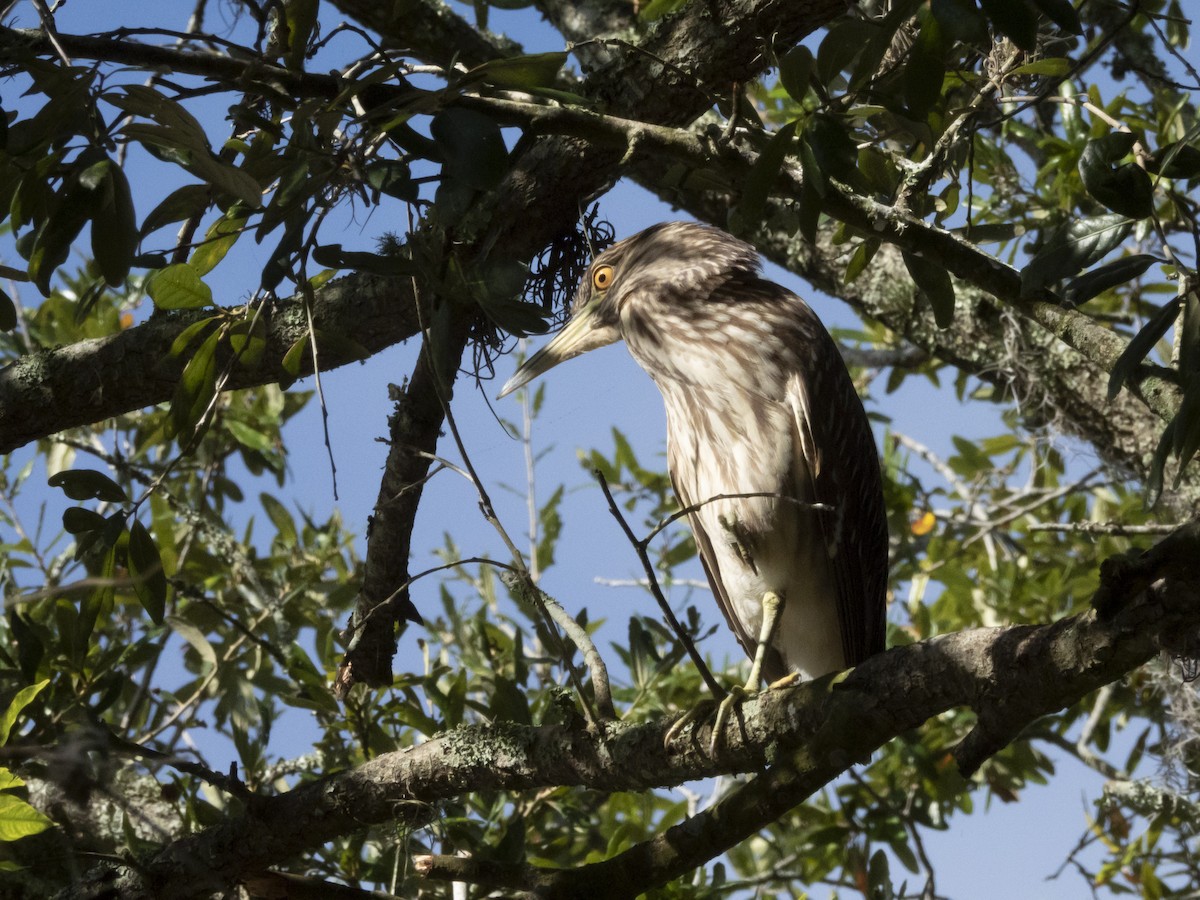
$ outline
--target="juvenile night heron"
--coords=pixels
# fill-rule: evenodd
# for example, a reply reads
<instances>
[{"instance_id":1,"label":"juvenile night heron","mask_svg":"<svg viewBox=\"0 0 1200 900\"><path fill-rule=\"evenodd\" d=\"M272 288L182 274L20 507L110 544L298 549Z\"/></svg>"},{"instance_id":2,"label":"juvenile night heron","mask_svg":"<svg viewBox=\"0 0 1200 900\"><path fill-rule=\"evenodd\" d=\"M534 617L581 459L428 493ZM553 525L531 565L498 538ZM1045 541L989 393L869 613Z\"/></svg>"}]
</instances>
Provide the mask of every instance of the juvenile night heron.
<instances>
[{"instance_id":1,"label":"juvenile night heron","mask_svg":"<svg viewBox=\"0 0 1200 900\"><path fill-rule=\"evenodd\" d=\"M501 398L566 359L623 339L636 362L656 381L665 402L668 430L668 465L679 501L686 510L704 568L721 611L753 663L744 692L753 692L763 676L770 684L793 673L809 679L856 664L884 648L887 532L877 451L865 412L834 342L808 305L798 296L761 276L758 254L751 246L715 228L690 222L655 225L598 254L581 282L568 324L503 386ZM730 708L724 704L714 727L714 746Z\"/></svg>"}]
</instances>

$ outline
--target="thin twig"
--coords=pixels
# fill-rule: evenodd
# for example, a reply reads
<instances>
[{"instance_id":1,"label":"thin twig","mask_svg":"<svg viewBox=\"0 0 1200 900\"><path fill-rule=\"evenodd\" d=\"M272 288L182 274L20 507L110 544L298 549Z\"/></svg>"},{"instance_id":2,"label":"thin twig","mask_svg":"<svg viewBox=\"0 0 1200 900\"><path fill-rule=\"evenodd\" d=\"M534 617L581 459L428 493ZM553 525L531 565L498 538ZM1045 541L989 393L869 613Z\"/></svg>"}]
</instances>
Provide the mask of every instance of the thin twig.
<instances>
[{"instance_id":1,"label":"thin twig","mask_svg":"<svg viewBox=\"0 0 1200 900\"><path fill-rule=\"evenodd\" d=\"M719 686L675 615L662 591L644 542L638 539L620 511L605 477L599 469L593 469L593 474L599 483L608 503L609 511L616 519L637 554L647 576L648 585L651 592L671 627L685 648L711 693L720 701L727 693ZM666 523L660 523L659 528L664 527Z\"/></svg>"},{"instance_id":2,"label":"thin twig","mask_svg":"<svg viewBox=\"0 0 1200 900\"><path fill-rule=\"evenodd\" d=\"M592 679L596 705L600 715L609 720L615 720L617 716L613 705L609 680L606 665L586 631L557 601L532 582L528 572L521 573L510 570L500 576L502 582L511 589L526 597L529 602L545 611L553 621L563 628L576 646L583 654ZM562 655L565 661L565 651Z\"/></svg>"},{"instance_id":3,"label":"thin twig","mask_svg":"<svg viewBox=\"0 0 1200 900\"><path fill-rule=\"evenodd\" d=\"M448 401L446 386L442 384L441 376L429 362L434 375L432 380L448 428L479 498L479 507L485 519L496 531L506 546L513 560L512 569L516 577L532 592L537 592L537 587L523 556L500 521L487 491L468 453ZM577 672L567 659L565 651L560 648L560 658L590 720L598 726L600 718L615 719L606 669L589 635L573 620L573 627L568 630L571 639L589 662L594 694L598 705L604 700L608 704L596 713L592 709ZM426 341L432 346L432 335L428 327L422 320L419 301L420 287L414 277L412 284L418 321ZM550 604L539 602L534 606L544 613L553 632L558 619ZM554 603L565 619L569 618L558 604Z\"/></svg>"},{"instance_id":4,"label":"thin twig","mask_svg":"<svg viewBox=\"0 0 1200 900\"><path fill-rule=\"evenodd\" d=\"M1123 524L1115 521L1097 522L1083 521L1085 522L1038 522L1030 523L1025 526L1026 530L1033 532L1067 532L1083 534L1097 534L1123 536L1168 534L1178 528L1178 524L1155 523L1136 525Z\"/></svg>"}]
</instances>

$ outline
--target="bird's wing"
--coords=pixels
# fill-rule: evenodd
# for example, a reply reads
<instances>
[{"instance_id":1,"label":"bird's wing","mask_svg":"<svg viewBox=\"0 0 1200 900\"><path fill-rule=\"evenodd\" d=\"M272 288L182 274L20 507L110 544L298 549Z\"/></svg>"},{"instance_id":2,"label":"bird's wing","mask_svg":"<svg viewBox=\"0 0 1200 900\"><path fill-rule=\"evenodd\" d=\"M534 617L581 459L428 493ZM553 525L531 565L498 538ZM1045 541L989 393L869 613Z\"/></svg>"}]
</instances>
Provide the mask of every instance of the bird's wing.
<instances>
[{"instance_id":1,"label":"bird's wing","mask_svg":"<svg viewBox=\"0 0 1200 900\"><path fill-rule=\"evenodd\" d=\"M888 556L887 527L877 449L861 401L844 366L815 366L789 380L788 393L795 420L797 453L808 462L804 472L797 466L797 476L810 479L812 501L830 507L817 516L833 570L845 665L854 666L884 649ZM838 359L837 347L808 307L808 340L829 342L828 353ZM824 351L809 355L817 359L831 358Z\"/></svg>"},{"instance_id":2,"label":"bird's wing","mask_svg":"<svg viewBox=\"0 0 1200 900\"><path fill-rule=\"evenodd\" d=\"M757 650L758 636L748 632L734 609L720 573L720 567L710 538L700 516L690 512L688 519L696 544L700 560L712 592L729 627L748 656L753 659ZM764 660L763 674L768 684L782 678L788 673L779 652L769 646ZM669 459L669 467L672 472L672 485L683 509L691 508L702 500L692 497L673 473L678 470L674 461ZM668 447L670 457L674 448Z\"/></svg>"}]
</instances>

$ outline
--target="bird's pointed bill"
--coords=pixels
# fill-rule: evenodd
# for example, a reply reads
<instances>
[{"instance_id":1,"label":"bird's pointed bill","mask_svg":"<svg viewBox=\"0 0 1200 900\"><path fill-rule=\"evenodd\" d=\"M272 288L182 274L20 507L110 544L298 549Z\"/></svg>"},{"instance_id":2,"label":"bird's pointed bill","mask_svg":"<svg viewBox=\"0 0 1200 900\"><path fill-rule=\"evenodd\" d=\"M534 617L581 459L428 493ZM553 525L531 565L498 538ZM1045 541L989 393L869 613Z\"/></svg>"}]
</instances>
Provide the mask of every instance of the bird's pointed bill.
<instances>
[{"instance_id":1,"label":"bird's pointed bill","mask_svg":"<svg viewBox=\"0 0 1200 900\"><path fill-rule=\"evenodd\" d=\"M502 398L522 387L558 364L596 348L613 342L617 336L606 329L595 328L595 318L590 307L585 307L577 312L565 326L544 346L527 359L504 385L496 398Z\"/></svg>"}]
</instances>

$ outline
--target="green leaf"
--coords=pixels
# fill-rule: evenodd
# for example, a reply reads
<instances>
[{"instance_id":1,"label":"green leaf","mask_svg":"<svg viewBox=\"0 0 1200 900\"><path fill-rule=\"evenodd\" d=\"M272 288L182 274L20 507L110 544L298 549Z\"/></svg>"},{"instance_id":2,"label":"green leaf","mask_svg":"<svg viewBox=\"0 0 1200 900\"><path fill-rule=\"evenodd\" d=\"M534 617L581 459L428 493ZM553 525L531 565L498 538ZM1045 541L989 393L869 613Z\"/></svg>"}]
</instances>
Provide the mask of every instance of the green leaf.
<instances>
[{"instance_id":1,"label":"green leaf","mask_svg":"<svg viewBox=\"0 0 1200 900\"><path fill-rule=\"evenodd\" d=\"M17 310L14 302L4 290L0 288L0 331L11 331L17 326Z\"/></svg>"},{"instance_id":2,"label":"green leaf","mask_svg":"<svg viewBox=\"0 0 1200 900\"><path fill-rule=\"evenodd\" d=\"M169 224L202 215L211 202L211 188L204 184L191 184L179 188L172 192L155 207L145 219L141 228L141 236L146 236L156 230Z\"/></svg>"},{"instance_id":3,"label":"green leaf","mask_svg":"<svg viewBox=\"0 0 1200 900\"><path fill-rule=\"evenodd\" d=\"M83 469L61 471L49 477L48 482L49 487L60 487L66 496L74 500L98 499L108 502L125 502L128 498L123 488L109 477L99 471Z\"/></svg>"},{"instance_id":4,"label":"green leaf","mask_svg":"<svg viewBox=\"0 0 1200 900\"><path fill-rule=\"evenodd\" d=\"M45 297L50 295L50 279L56 269L68 260L71 246L82 230L88 219L90 211L84 201L83 192L74 187L63 191L50 216L36 231L29 259L28 273L31 280Z\"/></svg>"},{"instance_id":5,"label":"green leaf","mask_svg":"<svg viewBox=\"0 0 1200 900\"><path fill-rule=\"evenodd\" d=\"M283 546L290 548L296 546L298 541L298 535L293 518L284 505L274 497L266 493L260 493L260 500L268 516L274 525L278 533L278 539Z\"/></svg>"},{"instance_id":6,"label":"green leaf","mask_svg":"<svg viewBox=\"0 0 1200 900\"><path fill-rule=\"evenodd\" d=\"M210 316L195 322L183 329L173 342L169 352L169 356L176 357L184 353L200 334L221 320L218 316Z\"/></svg>"},{"instance_id":7,"label":"green leaf","mask_svg":"<svg viewBox=\"0 0 1200 900\"><path fill-rule=\"evenodd\" d=\"M1070 0L1033 0L1036 7L1062 30L1070 34L1079 35L1083 34L1082 24L1076 11Z\"/></svg>"},{"instance_id":8,"label":"green leaf","mask_svg":"<svg viewBox=\"0 0 1200 900\"><path fill-rule=\"evenodd\" d=\"M491 60L473 68L463 76L462 84L484 82L502 88L517 90L527 90L537 87L549 87L555 84L559 72L567 61L568 53L563 51L518 56Z\"/></svg>"},{"instance_id":9,"label":"green leaf","mask_svg":"<svg viewBox=\"0 0 1200 900\"><path fill-rule=\"evenodd\" d=\"M1113 211L1135 219L1148 218L1154 213L1154 193L1153 184L1148 173L1135 164L1129 163L1113 168L1112 163L1128 154L1136 138L1133 134L1115 132L1108 135L1088 141L1079 161L1079 170L1085 188L1092 197Z\"/></svg>"},{"instance_id":10,"label":"green leaf","mask_svg":"<svg viewBox=\"0 0 1200 900\"><path fill-rule=\"evenodd\" d=\"M28 803L11 794L0 794L0 842L10 842L20 840L21 838L38 834L54 826L54 822Z\"/></svg>"},{"instance_id":11,"label":"green leaf","mask_svg":"<svg viewBox=\"0 0 1200 900\"><path fill-rule=\"evenodd\" d=\"M244 170L236 167L214 155L201 134L201 143L197 144L169 128L159 125L133 123L125 126L123 130L126 136L137 141L158 158L180 166L220 192L240 201L251 210L262 207L262 190L256 179Z\"/></svg>"},{"instance_id":12,"label":"green leaf","mask_svg":"<svg viewBox=\"0 0 1200 900\"><path fill-rule=\"evenodd\" d=\"M843 284L849 284L858 278L868 265L881 245L880 238L870 238L862 241L852 255L843 278Z\"/></svg>"},{"instance_id":13,"label":"green leaf","mask_svg":"<svg viewBox=\"0 0 1200 900\"><path fill-rule=\"evenodd\" d=\"M1153 263L1166 261L1150 254L1133 254L1118 259L1084 273L1068 283L1063 293L1064 304L1075 308L1111 288L1128 282L1144 273Z\"/></svg>"},{"instance_id":14,"label":"green leaf","mask_svg":"<svg viewBox=\"0 0 1200 900\"><path fill-rule=\"evenodd\" d=\"M649 2L642 3L637 7L639 19L644 22L653 22L683 7L690 0L649 0Z\"/></svg>"},{"instance_id":15,"label":"green leaf","mask_svg":"<svg viewBox=\"0 0 1200 900\"><path fill-rule=\"evenodd\" d=\"M211 290L191 264L186 262L173 264L152 274L147 280L146 289L157 308L165 310L202 308L213 304Z\"/></svg>"},{"instance_id":16,"label":"green leaf","mask_svg":"<svg viewBox=\"0 0 1200 900\"><path fill-rule=\"evenodd\" d=\"M110 93L104 95L104 100L132 115L153 120L170 132L177 143L196 149L207 148L207 139L203 126L183 105L161 93L152 86L137 84L130 84L119 87L123 94Z\"/></svg>"},{"instance_id":17,"label":"green leaf","mask_svg":"<svg viewBox=\"0 0 1200 900\"><path fill-rule=\"evenodd\" d=\"M318 353L326 358L341 361L358 361L370 358L371 352L356 341L346 335L317 328L313 332L317 345ZM308 339L302 339L296 343L303 349L308 346Z\"/></svg>"},{"instance_id":18,"label":"green leaf","mask_svg":"<svg viewBox=\"0 0 1200 900\"><path fill-rule=\"evenodd\" d=\"M1036 49L1037 39L1037 13L1027 0L980 0L980 5L996 29L1011 40L1017 47L1028 52Z\"/></svg>"},{"instance_id":19,"label":"green leaf","mask_svg":"<svg viewBox=\"0 0 1200 900\"><path fill-rule=\"evenodd\" d=\"M791 98L799 103L803 101L809 89L815 60L811 51L803 45L797 45L787 52L779 61L779 72L780 82Z\"/></svg>"},{"instance_id":20,"label":"green leaf","mask_svg":"<svg viewBox=\"0 0 1200 900\"><path fill-rule=\"evenodd\" d=\"M812 151L812 161L821 173L840 180L856 190L864 193L869 191L869 186L857 167L858 149L847 128L842 121L831 115L821 114L812 117L804 133L804 143ZM810 168L806 161L804 168L805 177L809 175Z\"/></svg>"},{"instance_id":21,"label":"green leaf","mask_svg":"<svg viewBox=\"0 0 1200 900\"><path fill-rule=\"evenodd\" d=\"M121 285L128 275L136 253L139 237L130 185L124 172L115 162L106 161L103 184L99 189L103 197L93 216L91 231L91 246L94 259L106 283L114 288Z\"/></svg>"},{"instance_id":22,"label":"green leaf","mask_svg":"<svg viewBox=\"0 0 1200 900\"><path fill-rule=\"evenodd\" d=\"M178 616L171 615L164 618L164 620L174 633L178 635L196 650L204 664L204 670L208 671L215 667L217 662L216 651L201 630L190 622Z\"/></svg>"},{"instance_id":23,"label":"green leaf","mask_svg":"<svg viewBox=\"0 0 1200 900\"><path fill-rule=\"evenodd\" d=\"M181 447L186 446L200 424L216 392L216 351L220 334L215 332L205 339L185 367L170 406L170 420L173 433L177 436Z\"/></svg>"},{"instance_id":24,"label":"green leaf","mask_svg":"<svg viewBox=\"0 0 1200 900\"><path fill-rule=\"evenodd\" d=\"M953 42L980 45L990 44L987 19L979 9L974 0L932 0L930 8L931 14L937 19L948 39Z\"/></svg>"},{"instance_id":25,"label":"green leaf","mask_svg":"<svg viewBox=\"0 0 1200 900\"><path fill-rule=\"evenodd\" d=\"M238 364L248 368L255 368L259 363L267 347L265 319L261 318L245 320L236 323L227 330L226 336Z\"/></svg>"},{"instance_id":26,"label":"green leaf","mask_svg":"<svg viewBox=\"0 0 1200 900\"><path fill-rule=\"evenodd\" d=\"M294 378L299 376L303 360L309 345L309 338L306 336L295 341L285 354L281 362L281 367Z\"/></svg>"},{"instance_id":27,"label":"green leaf","mask_svg":"<svg viewBox=\"0 0 1200 900\"><path fill-rule=\"evenodd\" d=\"M880 848L871 856L868 867L868 895L874 900L893 900L895 893L890 879L889 862L886 852ZM912 871L918 871L914 867Z\"/></svg>"},{"instance_id":28,"label":"green leaf","mask_svg":"<svg viewBox=\"0 0 1200 900\"><path fill-rule=\"evenodd\" d=\"M62 518L64 528L68 533L76 535L92 531L98 531L103 528L107 520L97 512L83 507L69 507L64 510Z\"/></svg>"},{"instance_id":29,"label":"green leaf","mask_svg":"<svg viewBox=\"0 0 1200 900\"><path fill-rule=\"evenodd\" d=\"M248 449L261 453L268 453L275 449L274 439L270 436L253 428L244 422L236 419L225 419L223 425L240 444Z\"/></svg>"},{"instance_id":30,"label":"green leaf","mask_svg":"<svg viewBox=\"0 0 1200 900\"><path fill-rule=\"evenodd\" d=\"M1020 75L1036 75L1063 76L1069 73L1072 67L1072 61L1064 57L1051 57L1037 60L1017 67L1011 70L1008 77L1014 77Z\"/></svg>"},{"instance_id":31,"label":"green leaf","mask_svg":"<svg viewBox=\"0 0 1200 900\"><path fill-rule=\"evenodd\" d=\"M1110 377L1108 388L1108 399L1111 400L1118 394L1126 379L1133 373L1177 319L1181 304L1181 298L1176 298L1163 306L1131 340L1114 365Z\"/></svg>"},{"instance_id":32,"label":"green leaf","mask_svg":"<svg viewBox=\"0 0 1200 900\"><path fill-rule=\"evenodd\" d=\"M817 50L816 63L817 76L821 82L827 84L837 75L843 71L860 55L879 29L876 25L863 20L851 17L843 17L833 23L822 40Z\"/></svg>"},{"instance_id":33,"label":"green leaf","mask_svg":"<svg viewBox=\"0 0 1200 900\"><path fill-rule=\"evenodd\" d=\"M936 324L940 328L946 328L953 322L955 301L955 290L949 272L941 266L921 256L905 251L902 255L907 268L921 294L928 299L933 310Z\"/></svg>"},{"instance_id":34,"label":"green leaf","mask_svg":"<svg viewBox=\"0 0 1200 900\"><path fill-rule=\"evenodd\" d=\"M1189 180L1200 176L1200 150L1181 140L1177 142L1160 147L1152 164L1163 177L1178 180Z\"/></svg>"},{"instance_id":35,"label":"green leaf","mask_svg":"<svg viewBox=\"0 0 1200 900\"><path fill-rule=\"evenodd\" d=\"M775 133L760 154L745 179L738 204L731 213L730 219L735 231L742 227L753 227L761 222L767 200L794 139L798 124L795 120L786 124Z\"/></svg>"},{"instance_id":36,"label":"green leaf","mask_svg":"<svg viewBox=\"0 0 1200 900\"><path fill-rule=\"evenodd\" d=\"M344 251L339 243L332 245L320 245L315 248L312 255L313 260L321 265L336 269L352 269L388 277L418 275L418 267L411 259L398 255L385 255L359 251Z\"/></svg>"},{"instance_id":37,"label":"green leaf","mask_svg":"<svg viewBox=\"0 0 1200 900\"><path fill-rule=\"evenodd\" d=\"M1195 376L1200 375L1200 292L1193 290L1186 294L1183 301L1184 309L1182 330L1179 336L1179 372L1188 384Z\"/></svg>"},{"instance_id":38,"label":"green leaf","mask_svg":"<svg viewBox=\"0 0 1200 900\"><path fill-rule=\"evenodd\" d=\"M0 745L6 744L10 736L14 725L19 715L50 682L46 679L34 684L26 686L17 692L0 718Z\"/></svg>"},{"instance_id":39,"label":"green leaf","mask_svg":"<svg viewBox=\"0 0 1200 900\"><path fill-rule=\"evenodd\" d=\"M245 207L235 204L221 217L216 220L207 230L204 241L197 246L188 262L197 275L202 278L218 265L239 238L244 233L247 214Z\"/></svg>"},{"instance_id":40,"label":"green leaf","mask_svg":"<svg viewBox=\"0 0 1200 900\"><path fill-rule=\"evenodd\" d=\"M923 121L940 97L946 70L945 64L946 44L936 16L928 15L924 19L917 37L910 50L909 57L904 70L903 81L905 101L912 116Z\"/></svg>"},{"instance_id":41,"label":"green leaf","mask_svg":"<svg viewBox=\"0 0 1200 900\"><path fill-rule=\"evenodd\" d=\"M412 202L418 200L418 186L412 179L409 167L406 163L396 160L378 160L365 167L366 182L383 193L401 200Z\"/></svg>"},{"instance_id":42,"label":"green leaf","mask_svg":"<svg viewBox=\"0 0 1200 900\"><path fill-rule=\"evenodd\" d=\"M135 519L130 523L127 553L128 568L133 579L134 591L140 603L155 624L160 626L163 622L168 589L168 584L158 548L149 532L141 522Z\"/></svg>"},{"instance_id":43,"label":"green leaf","mask_svg":"<svg viewBox=\"0 0 1200 900\"><path fill-rule=\"evenodd\" d=\"M1187 386L1173 422L1171 452L1177 457L1179 467L1176 474L1175 485L1177 487L1186 467L1200 448L1200 385L1193 381Z\"/></svg>"},{"instance_id":44,"label":"green leaf","mask_svg":"<svg viewBox=\"0 0 1200 900\"><path fill-rule=\"evenodd\" d=\"M1134 223L1125 216L1116 214L1073 220L1059 229L1021 271L1021 290L1023 298L1032 296L1047 286L1077 273L1098 261L1122 243L1132 230Z\"/></svg>"},{"instance_id":45,"label":"green leaf","mask_svg":"<svg viewBox=\"0 0 1200 900\"><path fill-rule=\"evenodd\" d=\"M498 124L484 114L471 110L455 107L442 110L435 115L430 124L430 131L443 158L443 177L460 182L476 190L485 191L497 185L508 170L508 153Z\"/></svg>"},{"instance_id":46,"label":"green leaf","mask_svg":"<svg viewBox=\"0 0 1200 900\"><path fill-rule=\"evenodd\" d=\"M1174 439L1174 434L1178 421L1177 416L1166 426L1157 446L1151 462L1151 467L1145 485L1145 494L1144 505L1147 510L1154 507L1161 495L1164 483L1164 472L1166 461L1169 456Z\"/></svg>"}]
</instances>

